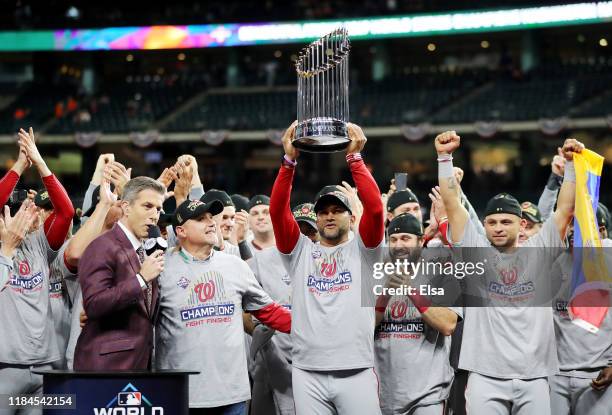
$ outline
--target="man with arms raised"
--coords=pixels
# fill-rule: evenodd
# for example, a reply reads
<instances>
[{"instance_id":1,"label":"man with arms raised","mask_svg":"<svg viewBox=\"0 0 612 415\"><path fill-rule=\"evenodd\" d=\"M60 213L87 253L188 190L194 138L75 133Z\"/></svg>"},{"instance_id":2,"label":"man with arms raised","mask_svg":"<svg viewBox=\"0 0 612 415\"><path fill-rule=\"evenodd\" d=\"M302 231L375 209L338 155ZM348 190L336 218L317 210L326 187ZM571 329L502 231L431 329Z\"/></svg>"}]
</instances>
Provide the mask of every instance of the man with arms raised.
<instances>
[{"instance_id":1,"label":"man with arms raised","mask_svg":"<svg viewBox=\"0 0 612 415\"><path fill-rule=\"evenodd\" d=\"M285 155L272 191L270 209L276 242L292 282L293 391L297 414L380 414L377 379L374 371L373 340L372 330L375 320L375 309L362 306L362 290L366 295L372 281L374 263L382 261L382 244L384 232L384 213L379 189L362 159L360 152L366 143L366 138L359 126L348 124L350 142L346 158L364 208L363 216L353 239L349 239L349 230L352 219L348 197L334 186L327 186L316 198L314 209L317 215L317 225L320 235L320 243L314 243L301 233L290 207L291 187L299 151L290 143L296 129L293 123L283 136Z\"/></svg>"},{"instance_id":2,"label":"man with arms raised","mask_svg":"<svg viewBox=\"0 0 612 415\"><path fill-rule=\"evenodd\" d=\"M459 367L470 372L466 393L467 414L550 414L549 386L546 378L556 372L557 364L552 309L543 305L535 308L533 301L537 292L550 281L550 270L545 268L547 261L541 255L544 249L536 247L563 247L566 230L574 212L575 190L575 174L572 161L574 153L581 152L584 146L576 140L566 139L562 150L566 161L564 181L560 191L556 211L542 226L542 230L522 245L530 249L517 253L521 216L521 207L515 198L505 193L498 194L489 201L486 207L484 225L486 236L479 233L462 204L452 164L452 154L459 146L460 138L453 130L438 135L435 140L439 170L439 183L449 222L449 240L454 246L480 248L475 256L486 265L484 274L478 278L466 278L466 283L476 285L482 298L489 304L493 297L496 307L470 307L466 309ZM524 289L529 293L522 298L517 297L517 293L524 294Z\"/></svg>"}]
</instances>

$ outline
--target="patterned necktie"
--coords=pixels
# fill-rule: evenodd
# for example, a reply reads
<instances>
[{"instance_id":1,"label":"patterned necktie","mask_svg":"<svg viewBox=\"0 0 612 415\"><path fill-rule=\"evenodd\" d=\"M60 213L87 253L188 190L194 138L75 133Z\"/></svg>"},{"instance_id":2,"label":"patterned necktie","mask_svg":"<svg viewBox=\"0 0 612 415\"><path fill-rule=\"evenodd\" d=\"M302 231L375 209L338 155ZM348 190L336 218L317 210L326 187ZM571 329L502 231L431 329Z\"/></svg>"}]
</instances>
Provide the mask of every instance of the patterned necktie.
<instances>
[{"instance_id":1,"label":"patterned necktie","mask_svg":"<svg viewBox=\"0 0 612 415\"><path fill-rule=\"evenodd\" d=\"M152 301L152 283L150 282L146 282L146 290L145 288L146 300L147 310L149 310L150 312ZM137 254L141 265L144 262L145 258L145 252L142 246L140 246L136 251Z\"/></svg>"}]
</instances>

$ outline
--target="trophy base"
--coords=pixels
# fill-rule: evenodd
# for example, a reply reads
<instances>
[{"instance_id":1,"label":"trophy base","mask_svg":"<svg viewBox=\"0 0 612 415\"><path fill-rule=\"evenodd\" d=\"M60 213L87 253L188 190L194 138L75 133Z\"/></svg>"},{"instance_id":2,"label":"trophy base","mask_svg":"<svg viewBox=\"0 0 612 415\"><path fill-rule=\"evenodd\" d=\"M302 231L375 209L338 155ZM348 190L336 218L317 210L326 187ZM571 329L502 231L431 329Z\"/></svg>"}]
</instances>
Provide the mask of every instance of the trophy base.
<instances>
[{"instance_id":1,"label":"trophy base","mask_svg":"<svg viewBox=\"0 0 612 415\"><path fill-rule=\"evenodd\" d=\"M319 153L324 152L332 152L341 151L347 148L350 142L348 135L347 123L333 118L314 118L302 122L297 125L295 133L295 137L292 141L293 146L302 151Z\"/></svg>"}]
</instances>

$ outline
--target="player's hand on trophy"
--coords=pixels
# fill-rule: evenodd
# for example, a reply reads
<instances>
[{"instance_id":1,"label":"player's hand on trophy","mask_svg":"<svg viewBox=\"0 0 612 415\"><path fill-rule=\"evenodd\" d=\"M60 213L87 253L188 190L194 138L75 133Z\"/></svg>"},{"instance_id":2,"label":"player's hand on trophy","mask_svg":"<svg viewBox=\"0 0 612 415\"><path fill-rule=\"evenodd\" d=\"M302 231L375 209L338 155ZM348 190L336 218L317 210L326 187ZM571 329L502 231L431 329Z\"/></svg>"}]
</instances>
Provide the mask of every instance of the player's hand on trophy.
<instances>
[{"instance_id":1,"label":"player's hand on trophy","mask_svg":"<svg viewBox=\"0 0 612 415\"><path fill-rule=\"evenodd\" d=\"M574 139L570 138L566 139L562 148L562 152L563 156L566 161L573 161L574 153L581 153L585 148L584 144Z\"/></svg>"},{"instance_id":2,"label":"player's hand on trophy","mask_svg":"<svg viewBox=\"0 0 612 415\"><path fill-rule=\"evenodd\" d=\"M147 283L157 278L164 269L164 252L161 250L157 250L150 255L146 257L140 269L139 273Z\"/></svg>"},{"instance_id":3,"label":"player's hand on trophy","mask_svg":"<svg viewBox=\"0 0 612 415\"><path fill-rule=\"evenodd\" d=\"M351 140L346 150L347 154L351 154L358 153L362 151L367 141L367 139L362 130L357 124L348 123L347 126L349 139Z\"/></svg>"},{"instance_id":4,"label":"player's hand on trophy","mask_svg":"<svg viewBox=\"0 0 612 415\"><path fill-rule=\"evenodd\" d=\"M296 160L299 155L299 151L293 146L292 141L295 135L295 130L297 126L297 119L288 127L284 134L282 138L282 142L285 154L288 158L292 160Z\"/></svg>"},{"instance_id":5,"label":"player's hand on trophy","mask_svg":"<svg viewBox=\"0 0 612 415\"><path fill-rule=\"evenodd\" d=\"M447 154L452 154L460 145L460 136L454 131L447 131L440 134L435 138L435 147L438 155Z\"/></svg>"}]
</instances>

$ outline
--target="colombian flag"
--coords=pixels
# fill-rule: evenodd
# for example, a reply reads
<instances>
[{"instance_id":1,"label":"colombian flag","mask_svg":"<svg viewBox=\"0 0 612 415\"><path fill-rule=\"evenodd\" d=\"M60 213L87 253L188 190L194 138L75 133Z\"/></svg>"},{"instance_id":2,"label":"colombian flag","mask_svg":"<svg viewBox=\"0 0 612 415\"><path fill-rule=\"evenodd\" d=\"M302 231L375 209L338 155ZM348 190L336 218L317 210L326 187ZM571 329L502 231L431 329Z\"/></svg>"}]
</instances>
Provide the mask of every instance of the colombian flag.
<instances>
[{"instance_id":1,"label":"colombian flag","mask_svg":"<svg viewBox=\"0 0 612 415\"><path fill-rule=\"evenodd\" d=\"M610 283L612 279L607 269L599 235L596 217L596 213L598 203L600 182L604 158L596 153L586 149L579 154L574 154L574 163L576 174L576 190L574 224L574 247L572 281L571 285L572 295L568 308L573 323L593 333L597 332L608 311L608 307L610 303Z\"/></svg>"}]
</instances>

